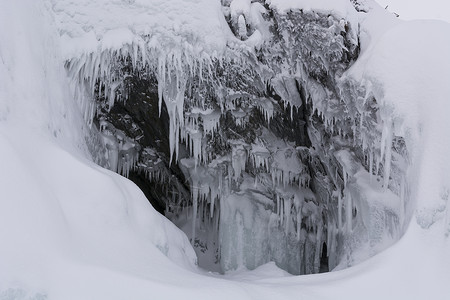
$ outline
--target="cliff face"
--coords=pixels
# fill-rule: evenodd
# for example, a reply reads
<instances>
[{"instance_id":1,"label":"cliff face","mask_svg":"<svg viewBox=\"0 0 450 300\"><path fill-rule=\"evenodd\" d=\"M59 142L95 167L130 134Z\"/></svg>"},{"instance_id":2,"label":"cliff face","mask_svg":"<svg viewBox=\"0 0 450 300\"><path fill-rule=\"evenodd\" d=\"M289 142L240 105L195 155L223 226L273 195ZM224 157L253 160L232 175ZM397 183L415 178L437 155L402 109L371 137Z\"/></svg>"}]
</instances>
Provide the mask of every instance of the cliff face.
<instances>
[{"instance_id":1,"label":"cliff face","mask_svg":"<svg viewBox=\"0 0 450 300\"><path fill-rule=\"evenodd\" d=\"M75 88L80 94L85 93L95 100L81 103L86 107L86 118L99 138L92 142L93 155L99 163L133 180L146 194L151 203L185 232L196 250L200 266L216 271L227 271L246 267L250 269L271 261L293 274L310 274L350 265L381 250L401 236L408 189L404 179L408 154L403 137L395 136L385 117L389 110L380 106L375 97L360 83L343 75L357 59L360 51L358 22L336 10L305 10L301 8L284 9L281 1L234 1L222 2L223 16L219 16L227 41L221 52L197 50L201 47L189 36L179 45L155 43L153 33L140 34L117 46L107 47L104 36L102 46L90 53L71 57L66 62L67 73L75 80ZM354 254L365 248L363 256ZM361 4L355 3L356 8L362 12ZM379 199L389 199L396 206ZM358 12L348 4L354 15Z\"/></svg>"}]
</instances>

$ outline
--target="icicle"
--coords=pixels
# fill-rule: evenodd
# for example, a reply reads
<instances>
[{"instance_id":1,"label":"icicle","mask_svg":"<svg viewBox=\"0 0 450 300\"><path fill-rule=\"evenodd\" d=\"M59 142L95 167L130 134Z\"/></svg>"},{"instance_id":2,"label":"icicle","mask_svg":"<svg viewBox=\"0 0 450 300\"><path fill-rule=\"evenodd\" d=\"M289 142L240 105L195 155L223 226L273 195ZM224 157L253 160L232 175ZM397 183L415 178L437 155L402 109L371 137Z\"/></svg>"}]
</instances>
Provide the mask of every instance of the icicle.
<instances>
[{"instance_id":1,"label":"icicle","mask_svg":"<svg viewBox=\"0 0 450 300\"><path fill-rule=\"evenodd\" d=\"M285 221L285 233L287 236L290 230L291 222L291 205L292 200L289 198L284 201L284 215L286 220Z\"/></svg>"},{"instance_id":2,"label":"icicle","mask_svg":"<svg viewBox=\"0 0 450 300\"><path fill-rule=\"evenodd\" d=\"M327 238L326 242L328 250L328 252L327 250L328 257L330 253L329 248L331 244L331 240L333 236L334 227L330 221L328 221L327 226Z\"/></svg>"},{"instance_id":3,"label":"icicle","mask_svg":"<svg viewBox=\"0 0 450 300\"><path fill-rule=\"evenodd\" d=\"M221 113L219 112L209 112L206 114L202 114L203 128L205 133L208 133L213 134L218 130L220 121Z\"/></svg>"},{"instance_id":4,"label":"icicle","mask_svg":"<svg viewBox=\"0 0 450 300\"><path fill-rule=\"evenodd\" d=\"M274 109L273 104L271 100L267 98L259 98L257 101L257 105L264 118L269 125L270 125L270 122L273 117L274 113Z\"/></svg>"},{"instance_id":5,"label":"icicle","mask_svg":"<svg viewBox=\"0 0 450 300\"><path fill-rule=\"evenodd\" d=\"M280 200L280 218L279 216L280 221L280 225L283 225L284 217L284 207L285 205L284 200L282 197Z\"/></svg>"},{"instance_id":6,"label":"icicle","mask_svg":"<svg viewBox=\"0 0 450 300\"><path fill-rule=\"evenodd\" d=\"M196 233L196 226L197 212L199 196L199 191L198 182L194 181L193 180L192 189L192 195L193 207L192 226L192 244L194 244Z\"/></svg>"},{"instance_id":7,"label":"icicle","mask_svg":"<svg viewBox=\"0 0 450 300\"><path fill-rule=\"evenodd\" d=\"M302 215L302 213L303 199L298 198L296 194L294 200L295 201L296 213L297 213L296 217L297 227L297 241L300 241L301 237L300 233L301 233Z\"/></svg>"},{"instance_id":8,"label":"icicle","mask_svg":"<svg viewBox=\"0 0 450 300\"><path fill-rule=\"evenodd\" d=\"M352 227L353 211L352 202L352 198L350 193L346 193L346 195L345 197L347 201L346 204L346 220L347 232L350 233L352 232Z\"/></svg>"},{"instance_id":9,"label":"icicle","mask_svg":"<svg viewBox=\"0 0 450 300\"><path fill-rule=\"evenodd\" d=\"M216 200L216 196L215 194L211 196L211 202L209 210L210 219L211 218L214 216L214 203Z\"/></svg>"},{"instance_id":10,"label":"icicle","mask_svg":"<svg viewBox=\"0 0 450 300\"><path fill-rule=\"evenodd\" d=\"M240 177L243 170L245 170L245 166L247 155L245 150L243 146L242 145L238 145L232 149L232 166L234 173L234 178L236 179Z\"/></svg>"},{"instance_id":11,"label":"icicle","mask_svg":"<svg viewBox=\"0 0 450 300\"><path fill-rule=\"evenodd\" d=\"M161 116L162 103L163 99L163 92L166 85L166 63L165 56L163 56L159 58L158 63L157 73L158 89L158 102L159 116Z\"/></svg>"},{"instance_id":12,"label":"icicle","mask_svg":"<svg viewBox=\"0 0 450 300\"><path fill-rule=\"evenodd\" d=\"M390 174L391 169L392 149L392 125L390 124L389 123L386 138L386 150L385 154L384 171L384 181L383 186L386 191L388 189Z\"/></svg>"},{"instance_id":13,"label":"icicle","mask_svg":"<svg viewBox=\"0 0 450 300\"><path fill-rule=\"evenodd\" d=\"M275 187L276 187L276 171L273 167L271 170L272 186Z\"/></svg>"},{"instance_id":14,"label":"icicle","mask_svg":"<svg viewBox=\"0 0 450 300\"><path fill-rule=\"evenodd\" d=\"M322 246L322 238L323 224L320 222L318 223L316 234L316 243L314 259L314 273L319 273L320 265L320 257Z\"/></svg>"},{"instance_id":15,"label":"icicle","mask_svg":"<svg viewBox=\"0 0 450 300\"><path fill-rule=\"evenodd\" d=\"M280 198L278 194L276 194L277 209L276 212L277 210L277 215L280 216Z\"/></svg>"},{"instance_id":16,"label":"icicle","mask_svg":"<svg viewBox=\"0 0 450 300\"><path fill-rule=\"evenodd\" d=\"M344 167L343 168L343 176L344 186L344 190L345 190L347 185L348 175Z\"/></svg>"},{"instance_id":17,"label":"icicle","mask_svg":"<svg viewBox=\"0 0 450 300\"><path fill-rule=\"evenodd\" d=\"M293 115L294 107L292 104L290 107L290 117L292 123L293 121Z\"/></svg>"},{"instance_id":18,"label":"icicle","mask_svg":"<svg viewBox=\"0 0 450 300\"><path fill-rule=\"evenodd\" d=\"M342 207L343 205L342 200L342 196L340 191L338 191L338 230L341 231L342 229Z\"/></svg>"},{"instance_id":19,"label":"icicle","mask_svg":"<svg viewBox=\"0 0 450 300\"><path fill-rule=\"evenodd\" d=\"M353 140L353 145L356 145L357 135L357 121L355 118L354 123L352 127L353 137L352 136Z\"/></svg>"},{"instance_id":20,"label":"icicle","mask_svg":"<svg viewBox=\"0 0 450 300\"><path fill-rule=\"evenodd\" d=\"M337 253L336 249L337 243L337 236L338 230L336 230L334 226L331 227L332 235L331 233L330 243L327 243L327 250L329 261L328 259L329 265L329 269L332 270L337 264L337 257L336 259ZM327 229L330 230L330 228Z\"/></svg>"},{"instance_id":21,"label":"icicle","mask_svg":"<svg viewBox=\"0 0 450 300\"><path fill-rule=\"evenodd\" d=\"M375 175L378 176L379 172L379 170L381 162L381 157L380 155L376 155L376 163L375 161L376 166Z\"/></svg>"}]
</instances>

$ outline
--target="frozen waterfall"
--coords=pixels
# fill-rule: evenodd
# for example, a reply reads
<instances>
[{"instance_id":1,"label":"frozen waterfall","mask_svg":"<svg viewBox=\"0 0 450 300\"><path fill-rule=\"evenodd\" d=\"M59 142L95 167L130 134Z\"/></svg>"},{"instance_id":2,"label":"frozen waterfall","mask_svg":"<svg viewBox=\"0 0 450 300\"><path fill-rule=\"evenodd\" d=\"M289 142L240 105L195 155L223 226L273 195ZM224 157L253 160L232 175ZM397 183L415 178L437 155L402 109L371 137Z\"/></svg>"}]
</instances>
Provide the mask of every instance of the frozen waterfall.
<instances>
[{"instance_id":1,"label":"frozen waterfall","mask_svg":"<svg viewBox=\"0 0 450 300\"><path fill-rule=\"evenodd\" d=\"M164 36L157 25L119 31L96 24L97 38L92 37L93 31L72 39L87 40L86 45L95 45L67 55L66 68L88 124L98 124L97 131L104 150L93 154L108 168L128 177L130 173L144 174L148 184L162 188L166 216L186 232L197 252L200 266L222 272L244 268L252 269L271 261L293 274L308 274L350 266L382 250L401 237L405 223L409 220L408 147L404 136L396 135L394 128L400 120L392 120L390 107L380 103L372 82L358 82L345 74L358 58L360 50L357 13L351 6L345 10L299 9L285 10L280 1L234 1L223 1L217 26L221 28L207 48L203 48L202 36L188 35L175 25ZM128 122L119 121L110 113L116 104L131 105L139 98L158 102L158 114L167 113L167 150L145 142L145 132L132 114L122 114ZM56 12L62 33L81 25L61 11ZM130 96L138 83L149 88L139 95ZM130 128L143 134L131 136ZM67 4L63 11L78 8ZM174 166L183 174L172 174Z\"/></svg>"}]
</instances>

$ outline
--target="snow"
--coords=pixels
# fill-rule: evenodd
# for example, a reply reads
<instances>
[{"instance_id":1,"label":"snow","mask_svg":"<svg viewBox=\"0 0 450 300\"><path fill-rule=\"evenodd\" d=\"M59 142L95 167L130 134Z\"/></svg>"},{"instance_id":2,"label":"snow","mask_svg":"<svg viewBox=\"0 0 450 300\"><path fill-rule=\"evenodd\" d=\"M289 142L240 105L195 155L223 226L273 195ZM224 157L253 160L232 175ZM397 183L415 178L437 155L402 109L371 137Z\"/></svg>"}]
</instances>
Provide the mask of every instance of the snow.
<instances>
[{"instance_id":1,"label":"snow","mask_svg":"<svg viewBox=\"0 0 450 300\"><path fill-rule=\"evenodd\" d=\"M64 36L71 37L65 40L73 43L63 45L63 54L65 58L75 57L74 49L79 49L86 52L94 50L98 46L108 49L119 49L123 45L131 42L137 36L150 36L149 44L174 50L176 45L182 49L187 37L197 40L200 47L194 50L197 54L203 51L210 53L222 50L226 42L226 32L224 33L220 15L220 4L218 1L196 0L180 1L142 0L128 1L111 1L105 0L95 1L83 0L79 1L63 0L51 0L52 8L58 13L56 17L60 32ZM97 41L97 46L93 45L94 37ZM72 47L77 44L81 46Z\"/></svg>"},{"instance_id":2,"label":"snow","mask_svg":"<svg viewBox=\"0 0 450 300\"><path fill-rule=\"evenodd\" d=\"M425 299L446 299L450 293L448 282L450 274L450 224L449 191L450 150L449 121L450 42L445 37L450 35L450 24L435 21L393 22L379 31L370 15L361 24L365 36L362 55L341 80L358 80L385 108L381 116L387 125L382 144L389 145L393 134L405 136L412 162L407 177L413 200L406 209L407 228L404 236L387 250L350 269L312 276L289 276L269 263L251 272L243 270L223 277L199 270L194 266L195 255L185 235L166 219L154 211L140 190L127 179L93 164L87 150L88 127L70 89L63 66L64 60L109 47L119 49L137 35L154 33L159 41L177 39L177 33L196 34L198 52L222 51L226 44L220 14L219 1L52 1L53 9L62 11L54 24L46 2L25 0L18 2L0 1L0 147L0 241L0 298L5 299L171 299L179 298L196 299ZM313 8L312 1L272 1L281 11L288 7L334 11L346 16L348 12L342 1L316 1ZM402 207L391 203L399 198L380 188L367 201L373 205L386 201L394 211ZM236 145L233 176L239 177L249 154L242 145ZM359 182L345 182L350 186L372 185L368 172L358 174ZM241 225L237 230L248 230L250 218L232 215ZM244 247L243 238L252 235L251 230L232 236L237 239L236 245ZM264 161L265 149L258 144L252 153ZM212 117L205 122L208 131L214 131L218 120ZM234 194L228 203L237 202L235 206L249 204L238 200L241 195ZM272 108L267 102L261 108L270 120ZM389 150L378 158L385 158L384 166L391 165ZM279 168L297 172L299 167L293 164ZM357 171L350 166L344 171L354 177ZM59 39L55 28L60 28L63 38ZM341 151L343 166L348 161ZM342 226L352 230L348 220ZM241 212L257 212L242 207ZM185 122L179 116L176 122ZM195 170L196 162L189 166Z\"/></svg>"},{"instance_id":3,"label":"snow","mask_svg":"<svg viewBox=\"0 0 450 300\"><path fill-rule=\"evenodd\" d=\"M432 19L445 21L450 23L450 7L448 2L440 0L430 0L425 3L421 1L401 0L376 0L383 8L387 6L387 10L393 13L398 14L400 19L406 20L427 19Z\"/></svg>"},{"instance_id":4,"label":"snow","mask_svg":"<svg viewBox=\"0 0 450 300\"><path fill-rule=\"evenodd\" d=\"M14 26L12 31L1 30L0 106L5 113L0 124L0 163L4 171L0 177L2 195L0 199L0 237L2 241L0 252L0 294L2 298L17 297L35 287L39 292L52 286L57 287L81 275L85 270L119 270L123 273L144 274L147 268L152 268L169 257L185 268L194 267L195 255L184 234L162 216L156 213L142 193L134 184L112 172L102 169L90 162L84 139L86 125L70 94L59 51L59 41L43 3L29 1L13 5L2 3L1 16L2 24ZM58 300L66 297L52 296ZM42 294L47 298L48 289ZM58 290L52 288L52 292L58 294ZM22 23L23 17L30 21ZM143 257L150 259L144 262Z\"/></svg>"},{"instance_id":5,"label":"snow","mask_svg":"<svg viewBox=\"0 0 450 300\"><path fill-rule=\"evenodd\" d=\"M332 1L326 0L270 0L266 1L269 5L275 8L280 12L285 12L291 10L301 9L304 11L312 11L312 12L328 14L331 13L339 18L348 19L355 11L350 1L344 0L336 0Z\"/></svg>"},{"instance_id":6,"label":"snow","mask_svg":"<svg viewBox=\"0 0 450 300\"><path fill-rule=\"evenodd\" d=\"M449 186L444 170L449 167L448 151L450 144L446 131L450 125L446 116L448 111L448 99L450 92L447 81L450 76L450 62L447 57L450 50L450 43L441 37L449 35L450 26L444 22L430 21L411 21L394 27L380 38L360 59L349 72L349 76L359 78L368 83L370 92L387 107L392 108L391 118L394 125L393 131L395 135L402 135L410 137L407 141L415 151L413 160L420 161L416 175L421 176L413 181L419 183L417 187L418 199L422 199L423 204L419 200L419 210L431 211L444 203L439 194ZM434 55L428 55L431 48ZM413 58L415 63L410 63ZM408 56L402 55L407 52Z\"/></svg>"}]
</instances>

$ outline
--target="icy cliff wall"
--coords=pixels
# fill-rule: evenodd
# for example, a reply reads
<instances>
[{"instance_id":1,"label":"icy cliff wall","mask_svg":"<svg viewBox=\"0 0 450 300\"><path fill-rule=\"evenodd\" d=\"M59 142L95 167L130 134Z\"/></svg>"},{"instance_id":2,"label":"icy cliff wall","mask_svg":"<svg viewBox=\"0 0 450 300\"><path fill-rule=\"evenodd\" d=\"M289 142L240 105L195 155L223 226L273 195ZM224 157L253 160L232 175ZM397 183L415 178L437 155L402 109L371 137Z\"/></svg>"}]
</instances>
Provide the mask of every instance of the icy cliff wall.
<instances>
[{"instance_id":1,"label":"icy cliff wall","mask_svg":"<svg viewBox=\"0 0 450 300\"><path fill-rule=\"evenodd\" d=\"M405 134L395 132L392 110L370 86L356 77L346 75L347 70L357 61L361 48L360 38L375 37L370 28L360 29L368 11L380 9L369 2L338 2L236 1L167 4L157 1L75 3L55 2L53 6L65 46L66 66L88 124L97 116L99 133L106 149L95 153L110 169L125 174L144 172L149 180L163 184L165 213L187 232L195 246L211 251L209 262L220 262L223 271L245 266L251 269L271 260L293 273L318 273L322 259L328 262L326 268L350 265L381 250L400 237L411 216L410 188L407 174L409 155ZM150 88L142 91L151 101L157 91L159 111L168 115L168 152L160 154L154 146L140 142L141 136L130 131L144 132L132 115L122 114L120 118L128 120L128 128L108 117L116 102L127 103L138 79ZM172 164L178 165L185 177L174 176ZM96 16L99 6L105 7L105 13Z\"/></svg>"},{"instance_id":2,"label":"icy cliff wall","mask_svg":"<svg viewBox=\"0 0 450 300\"><path fill-rule=\"evenodd\" d=\"M200 257L207 251L204 265L220 263L223 271L244 266L252 268L271 260L293 273L317 273L323 260L330 269L351 265L382 250L401 236L414 212L413 181L408 172L417 148L418 134L399 125L405 113L397 113L393 96L387 102L383 85L376 76L367 77L365 58L374 55L372 48L387 29L397 26L398 22L370 1L318 1L222 1L166 3L154 1L76 3L60 1L52 3L65 48L66 68L88 124L95 121L100 132L91 144L98 162L121 174L153 183L153 201L188 234ZM146 132L132 111L158 101L158 112L169 123L156 135L163 140L151 142L152 133ZM143 104L132 109L138 89L143 96ZM126 108L115 113L116 102ZM383 20L383 26L375 25L375 20ZM100 6L105 8L103 14L97 14Z\"/></svg>"}]
</instances>

